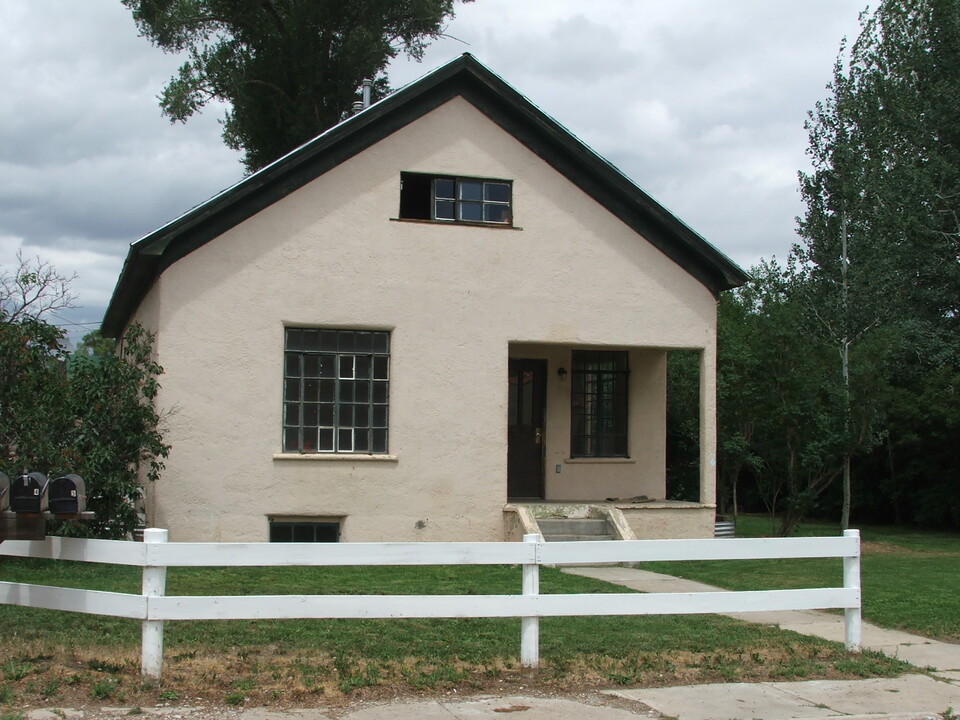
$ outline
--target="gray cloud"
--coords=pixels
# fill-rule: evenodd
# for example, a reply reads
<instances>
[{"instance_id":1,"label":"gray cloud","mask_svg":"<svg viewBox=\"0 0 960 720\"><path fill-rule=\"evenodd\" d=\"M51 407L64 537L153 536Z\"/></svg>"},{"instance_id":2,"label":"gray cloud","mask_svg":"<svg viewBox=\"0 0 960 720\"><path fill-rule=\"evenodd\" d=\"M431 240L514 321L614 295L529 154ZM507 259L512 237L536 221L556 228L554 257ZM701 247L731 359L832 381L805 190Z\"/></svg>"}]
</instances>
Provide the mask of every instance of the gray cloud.
<instances>
[{"instance_id":1,"label":"gray cloud","mask_svg":"<svg viewBox=\"0 0 960 720\"><path fill-rule=\"evenodd\" d=\"M796 189L796 171L806 165L804 115L824 93L842 35L856 36L862 0L727 0L673 0L669 3L650 0L480 0L460 7L446 38L430 46L421 65L400 58L390 67L393 85L403 84L467 50L627 174L720 249L745 266L787 250L793 239L794 217L802 211ZM213 109L183 125L171 125L159 112L156 96L181 62L139 38L129 13L116 0L45 0L41 2L0 1L0 265L9 265L18 250L42 255L66 274L79 273L74 286L85 309L67 315L70 322L96 323L101 318L129 244L241 178L237 154L222 146L218 121L223 109Z\"/></svg>"}]
</instances>

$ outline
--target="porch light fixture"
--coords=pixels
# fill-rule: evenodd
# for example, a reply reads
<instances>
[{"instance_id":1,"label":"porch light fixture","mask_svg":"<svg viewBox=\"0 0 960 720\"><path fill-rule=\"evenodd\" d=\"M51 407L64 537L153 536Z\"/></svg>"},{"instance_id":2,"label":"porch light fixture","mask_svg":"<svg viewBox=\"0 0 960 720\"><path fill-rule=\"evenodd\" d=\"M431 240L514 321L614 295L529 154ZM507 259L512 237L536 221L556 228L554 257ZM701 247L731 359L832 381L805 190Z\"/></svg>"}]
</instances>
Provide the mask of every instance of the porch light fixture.
<instances>
[{"instance_id":1,"label":"porch light fixture","mask_svg":"<svg viewBox=\"0 0 960 720\"><path fill-rule=\"evenodd\" d=\"M557 374L561 382L565 381L567 376L568 372L565 368L561 367L557 369Z\"/></svg>"}]
</instances>

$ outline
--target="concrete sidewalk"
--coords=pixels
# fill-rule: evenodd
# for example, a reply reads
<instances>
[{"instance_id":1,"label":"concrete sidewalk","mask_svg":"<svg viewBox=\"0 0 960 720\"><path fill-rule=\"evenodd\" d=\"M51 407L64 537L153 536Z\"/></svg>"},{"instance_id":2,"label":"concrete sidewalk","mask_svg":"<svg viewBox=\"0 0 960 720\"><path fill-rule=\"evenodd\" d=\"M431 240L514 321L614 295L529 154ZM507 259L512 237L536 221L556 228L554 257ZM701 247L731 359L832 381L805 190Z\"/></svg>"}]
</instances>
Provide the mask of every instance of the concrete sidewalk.
<instances>
[{"instance_id":1,"label":"concrete sidewalk","mask_svg":"<svg viewBox=\"0 0 960 720\"><path fill-rule=\"evenodd\" d=\"M960 644L941 642L899 631L883 629L864 621L862 628L862 646L909 662L931 675L909 675L893 679L702 685L659 689L618 691L618 696L646 704L663 714L685 720L721 720L739 718L787 719L856 716L909 718L934 716L950 708L960 712ZM627 567L604 566L567 568L565 572L598 579L644 592L673 593L716 591L720 588L680 578ZM728 616L745 621L772 624L785 629L842 643L844 639L843 616L814 611L785 611L781 612L733 613Z\"/></svg>"}]
</instances>

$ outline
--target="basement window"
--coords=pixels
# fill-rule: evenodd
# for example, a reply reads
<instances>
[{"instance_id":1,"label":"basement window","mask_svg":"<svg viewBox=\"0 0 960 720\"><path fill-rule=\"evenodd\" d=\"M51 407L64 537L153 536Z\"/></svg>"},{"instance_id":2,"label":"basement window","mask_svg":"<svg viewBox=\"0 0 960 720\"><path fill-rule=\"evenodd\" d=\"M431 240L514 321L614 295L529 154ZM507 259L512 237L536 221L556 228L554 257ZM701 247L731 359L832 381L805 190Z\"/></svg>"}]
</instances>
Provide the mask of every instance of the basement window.
<instances>
[{"instance_id":1,"label":"basement window","mask_svg":"<svg viewBox=\"0 0 960 720\"><path fill-rule=\"evenodd\" d=\"M433 175L421 173L401 172L400 218L471 224L486 224L510 226L512 222L512 181L502 180Z\"/></svg>"},{"instance_id":2,"label":"basement window","mask_svg":"<svg viewBox=\"0 0 960 720\"><path fill-rule=\"evenodd\" d=\"M301 542L308 543L339 542L340 534L340 522L275 521L271 520L269 539L271 543L278 542Z\"/></svg>"}]
</instances>

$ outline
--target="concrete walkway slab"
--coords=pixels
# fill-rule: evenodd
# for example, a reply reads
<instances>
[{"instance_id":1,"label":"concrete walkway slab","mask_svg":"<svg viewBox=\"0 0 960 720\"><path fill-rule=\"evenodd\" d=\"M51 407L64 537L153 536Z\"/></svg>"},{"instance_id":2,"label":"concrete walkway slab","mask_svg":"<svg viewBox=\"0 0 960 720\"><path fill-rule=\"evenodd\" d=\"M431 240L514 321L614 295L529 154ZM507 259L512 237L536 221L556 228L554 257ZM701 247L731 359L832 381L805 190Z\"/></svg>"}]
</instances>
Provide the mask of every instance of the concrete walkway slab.
<instances>
[{"instance_id":1,"label":"concrete walkway slab","mask_svg":"<svg viewBox=\"0 0 960 720\"><path fill-rule=\"evenodd\" d=\"M921 668L944 672L960 670L960 644L941 642L899 631L882 628L867 622L862 622L862 646L903 660ZM566 572L618 584L637 591L653 593L672 593L718 591L723 589L702 583L644 570L625 567L574 567L564 568ZM727 615L744 621L777 625L781 628L838 642L844 642L844 623L842 615L815 611L782 611L772 612L731 613Z\"/></svg>"},{"instance_id":2,"label":"concrete walkway slab","mask_svg":"<svg viewBox=\"0 0 960 720\"><path fill-rule=\"evenodd\" d=\"M754 718L773 720L807 719L857 716L882 717L938 717L950 707L960 707L960 687L923 675L908 675L897 678L848 681L810 681L786 683L740 683L616 691L617 696L646 704L664 715L684 720L726 720Z\"/></svg>"},{"instance_id":3,"label":"concrete walkway slab","mask_svg":"<svg viewBox=\"0 0 960 720\"><path fill-rule=\"evenodd\" d=\"M363 709L343 715L341 720L394 720L398 718L408 718L412 720L472 720L516 718L516 720L637 720L638 714L621 708L583 703L565 699L517 696L513 697L493 697L454 701L434 701L386 705Z\"/></svg>"},{"instance_id":4,"label":"concrete walkway slab","mask_svg":"<svg viewBox=\"0 0 960 720\"><path fill-rule=\"evenodd\" d=\"M616 691L617 696L648 705L662 715L680 720L716 720L762 718L766 720L777 720L781 718L813 719L825 717L825 710L814 703L807 703L768 684L756 683L736 683L709 685L674 687L645 690L641 689Z\"/></svg>"}]
</instances>

